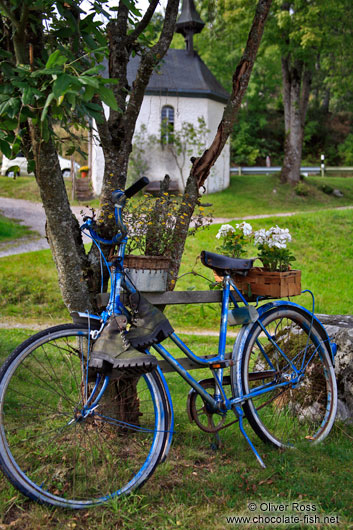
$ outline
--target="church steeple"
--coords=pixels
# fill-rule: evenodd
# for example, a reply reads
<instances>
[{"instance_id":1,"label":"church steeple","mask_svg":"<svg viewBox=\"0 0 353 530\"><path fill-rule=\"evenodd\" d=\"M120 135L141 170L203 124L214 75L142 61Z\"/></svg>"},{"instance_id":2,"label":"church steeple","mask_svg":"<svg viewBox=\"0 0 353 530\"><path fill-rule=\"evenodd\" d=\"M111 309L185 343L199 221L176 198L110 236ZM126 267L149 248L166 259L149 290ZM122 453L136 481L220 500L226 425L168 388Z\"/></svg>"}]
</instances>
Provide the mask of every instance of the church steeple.
<instances>
[{"instance_id":1,"label":"church steeple","mask_svg":"<svg viewBox=\"0 0 353 530\"><path fill-rule=\"evenodd\" d=\"M184 36L186 45L186 49L189 54L193 54L193 35L201 32L205 24L201 19L196 9L194 4L194 0L183 0L182 10L180 15L176 24L176 32L180 33Z\"/></svg>"}]
</instances>

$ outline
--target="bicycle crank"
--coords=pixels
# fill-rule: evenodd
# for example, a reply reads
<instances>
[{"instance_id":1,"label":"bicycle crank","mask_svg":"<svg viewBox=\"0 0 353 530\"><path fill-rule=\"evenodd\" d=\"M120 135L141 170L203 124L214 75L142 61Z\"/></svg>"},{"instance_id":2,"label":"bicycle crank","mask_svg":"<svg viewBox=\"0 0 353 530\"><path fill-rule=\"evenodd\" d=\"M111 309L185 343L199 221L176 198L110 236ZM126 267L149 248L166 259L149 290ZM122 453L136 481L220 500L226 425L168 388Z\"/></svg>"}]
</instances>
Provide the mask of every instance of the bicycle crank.
<instances>
[{"instance_id":1,"label":"bicycle crank","mask_svg":"<svg viewBox=\"0 0 353 530\"><path fill-rule=\"evenodd\" d=\"M200 429L208 433L216 433L221 430L236 422L237 420L231 422L225 425L226 417L226 413L216 413L210 410L209 406L197 392L193 389L188 393L187 406L187 411L190 422L195 422ZM214 379L210 378L199 381L199 384L213 396L216 389L216 387ZM230 377L228 376L223 379L223 387L229 385L230 385Z\"/></svg>"}]
</instances>

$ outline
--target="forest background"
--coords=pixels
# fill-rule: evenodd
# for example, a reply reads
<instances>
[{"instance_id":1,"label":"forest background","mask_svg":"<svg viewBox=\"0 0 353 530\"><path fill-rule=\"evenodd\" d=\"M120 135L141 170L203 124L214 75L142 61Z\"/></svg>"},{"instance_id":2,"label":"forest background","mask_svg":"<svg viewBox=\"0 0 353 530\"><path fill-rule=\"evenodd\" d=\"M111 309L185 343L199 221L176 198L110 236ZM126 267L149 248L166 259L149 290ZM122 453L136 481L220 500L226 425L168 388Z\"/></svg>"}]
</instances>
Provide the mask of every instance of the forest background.
<instances>
[{"instance_id":1,"label":"forest background","mask_svg":"<svg viewBox=\"0 0 353 530\"><path fill-rule=\"evenodd\" d=\"M319 3L296 0L296 18L291 11L289 2L274 1L268 18L248 89L243 99L231 140L231 164L248 166L255 165L265 165L266 157L270 155L271 165L282 165L285 135L283 91L283 59L290 54L304 64L301 81L303 90L304 77L309 74L309 95L306 115L304 119L302 165L318 165L323 153L328 166L353 165L352 106L353 102L352 81L352 26L346 23L344 13L350 13L351 7L347 2L326 0ZM231 91L232 72L242 53L255 3L253 0L202 0L195 2L202 19L206 24L202 32L194 36L195 48L215 76L227 90ZM176 34L170 47L185 48L182 35ZM163 15L156 14L154 21L155 29L161 28Z\"/></svg>"}]
</instances>

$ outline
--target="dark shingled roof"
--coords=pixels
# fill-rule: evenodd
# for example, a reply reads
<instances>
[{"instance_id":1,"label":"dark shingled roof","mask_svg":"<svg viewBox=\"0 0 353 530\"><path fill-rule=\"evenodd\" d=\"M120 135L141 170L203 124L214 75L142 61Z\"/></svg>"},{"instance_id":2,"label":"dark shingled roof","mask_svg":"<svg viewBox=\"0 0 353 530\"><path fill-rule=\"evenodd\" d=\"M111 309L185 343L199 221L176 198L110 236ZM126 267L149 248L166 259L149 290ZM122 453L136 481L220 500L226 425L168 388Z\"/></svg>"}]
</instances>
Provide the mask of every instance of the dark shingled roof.
<instances>
[{"instance_id":1,"label":"dark shingled roof","mask_svg":"<svg viewBox=\"0 0 353 530\"><path fill-rule=\"evenodd\" d=\"M167 53L158 68L152 75L149 83L145 92L146 95L163 95L200 98L203 97L215 100L223 103L227 102L229 95L213 75L198 55L197 53L192 54L188 54L186 50L178 49L170 49ZM135 79L140 57L136 56L129 61L128 68L128 79L130 86Z\"/></svg>"}]
</instances>

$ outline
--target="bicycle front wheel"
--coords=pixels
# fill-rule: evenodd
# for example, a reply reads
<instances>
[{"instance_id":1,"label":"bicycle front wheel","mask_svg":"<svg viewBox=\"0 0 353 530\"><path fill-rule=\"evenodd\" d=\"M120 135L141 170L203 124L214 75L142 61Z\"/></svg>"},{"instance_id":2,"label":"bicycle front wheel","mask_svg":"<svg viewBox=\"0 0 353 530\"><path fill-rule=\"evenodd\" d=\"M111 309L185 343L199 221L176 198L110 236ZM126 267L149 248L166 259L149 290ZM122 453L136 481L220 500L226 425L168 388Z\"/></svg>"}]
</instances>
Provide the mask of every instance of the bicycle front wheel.
<instances>
[{"instance_id":1,"label":"bicycle front wheel","mask_svg":"<svg viewBox=\"0 0 353 530\"><path fill-rule=\"evenodd\" d=\"M253 429L262 440L278 447L294 447L305 441L318 442L324 439L331 430L336 415L337 403L337 390L334 370L328 349L319 332L319 325L304 313L288 306L271 310L262 317L261 322L266 331L256 322L247 340L242 361L242 379L244 393L254 395L244 403L244 411Z\"/></svg>"},{"instance_id":2,"label":"bicycle front wheel","mask_svg":"<svg viewBox=\"0 0 353 530\"><path fill-rule=\"evenodd\" d=\"M169 421L164 389L157 371L138 378L122 378L111 381L97 407L86 416L83 412L85 404L92 402L103 384L97 378L87 376L87 355L93 345L87 328L69 324L54 327L37 334L27 340L15 350L2 367L0 374L0 466L9 479L22 493L39 502L70 508L83 508L105 502L113 497L128 493L142 484L153 472L163 452Z\"/></svg>"}]
</instances>

